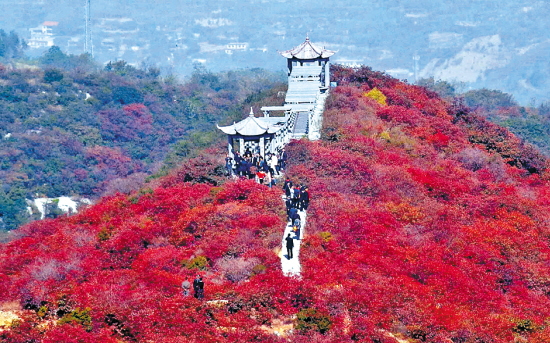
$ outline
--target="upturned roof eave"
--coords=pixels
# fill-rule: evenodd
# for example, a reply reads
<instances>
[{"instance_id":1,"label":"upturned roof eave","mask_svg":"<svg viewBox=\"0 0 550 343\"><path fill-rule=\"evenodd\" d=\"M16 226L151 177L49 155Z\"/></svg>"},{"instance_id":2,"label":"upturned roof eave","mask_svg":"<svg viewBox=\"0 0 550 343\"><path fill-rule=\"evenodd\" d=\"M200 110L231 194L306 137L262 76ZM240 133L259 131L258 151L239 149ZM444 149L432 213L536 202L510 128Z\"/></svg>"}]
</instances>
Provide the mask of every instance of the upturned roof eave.
<instances>
[{"instance_id":1,"label":"upturned roof eave","mask_svg":"<svg viewBox=\"0 0 550 343\"><path fill-rule=\"evenodd\" d=\"M328 50L321 48L310 42L308 37L304 42L298 46L292 49L284 51L278 51L278 53L287 58L306 59L327 58L334 55L335 51ZM313 54L309 56L305 55L313 52Z\"/></svg>"},{"instance_id":2,"label":"upturned roof eave","mask_svg":"<svg viewBox=\"0 0 550 343\"><path fill-rule=\"evenodd\" d=\"M220 130L226 134L231 135L235 135L236 133L236 129L235 131L234 125L220 127L217 123L216 126L219 130Z\"/></svg>"},{"instance_id":3,"label":"upturned roof eave","mask_svg":"<svg viewBox=\"0 0 550 343\"><path fill-rule=\"evenodd\" d=\"M269 123L262 122L260 118L250 116L239 122L229 126L221 127L216 125L218 129L219 129L226 134L231 135L252 136L258 136L262 135L266 133L270 133L270 127Z\"/></svg>"}]
</instances>

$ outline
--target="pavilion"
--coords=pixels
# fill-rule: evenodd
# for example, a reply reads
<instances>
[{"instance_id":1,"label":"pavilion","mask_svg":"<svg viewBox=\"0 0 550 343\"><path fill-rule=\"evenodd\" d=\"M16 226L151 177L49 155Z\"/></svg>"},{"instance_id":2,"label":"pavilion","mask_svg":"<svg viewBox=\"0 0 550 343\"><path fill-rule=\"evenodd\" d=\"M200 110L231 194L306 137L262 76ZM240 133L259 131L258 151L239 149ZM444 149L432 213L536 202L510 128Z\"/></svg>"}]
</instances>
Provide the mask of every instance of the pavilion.
<instances>
[{"instance_id":1,"label":"pavilion","mask_svg":"<svg viewBox=\"0 0 550 343\"><path fill-rule=\"evenodd\" d=\"M330 73L329 58L336 52L317 46L310 41L309 36L306 36L306 40L298 46L287 51L279 52L282 56L287 58L288 76L288 89L286 94L284 106L270 106L262 107L262 112L278 111L282 110L287 111L303 112L312 110L315 106L319 95L325 93L328 89L330 85Z\"/></svg>"},{"instance_id":2,"label":"pavilion","mask_svg":"<svg viewBox=\"0 0 550 343\"><path fill-rule=\"evenodd\" d=\"M217 125L217 128L228 135L228 153L233 157L233 149L235 141L239 143L239 153L242 156L248 148L252 153L257 152L264 157L267 152L275 153L280 148L290 140L290 124L294 122L286 115L283 117L271 117L267 116L261 117L255 117L252 106L248 117L241 121L232 125L221 127Z\"/></svg>"},{"instance_id":3,"label":"pavilion","mask_svg":"<svg viewBox=\"0 0 550 343\"><path fill-rule=\"evenodd\" d=\"M263 117L255 117L251 109L250 115L245 119L232 125L218 128L228 135L228 145L229 153L232 157L235 140L239 142L239 150L241 155L248 149L252 152L258 152L263 156L268 152L274 153L288 143L291 138L300 138L306 135L313 140L319 138L324 104L330 85L330 78L329 59L335 52L313 44L306 35L306 40L298 46L287 51L279 52L282 56L287 58L288 74L288 88L283 106L262 106ZM273 111L284 111L285 117L274 117L269 114Z\"/></svg>"}]
</instances>

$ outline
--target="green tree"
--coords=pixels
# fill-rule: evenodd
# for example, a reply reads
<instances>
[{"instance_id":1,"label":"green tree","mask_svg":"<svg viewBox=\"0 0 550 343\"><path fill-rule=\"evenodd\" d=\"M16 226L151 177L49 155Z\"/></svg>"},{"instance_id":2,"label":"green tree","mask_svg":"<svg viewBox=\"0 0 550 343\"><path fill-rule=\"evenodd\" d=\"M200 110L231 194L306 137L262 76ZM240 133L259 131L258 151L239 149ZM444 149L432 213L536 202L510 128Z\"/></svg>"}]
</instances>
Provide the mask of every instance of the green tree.
<instances>
[{"instance_id":1,"label":"green tree","mask_svg":"<svg viewBox=\"0 0 550 343\"><path fill-rule=\"evenodd\" d=\"M440 96L444 98L451 98L455 96L456 92L456 87L452 84L446 81L441 80L435 81L433 76L429 78L425 78L418 80L416 84L423 87L427 88L427 89L437 93Z\"/></svg>"},{"instance_id":2,"label":"green tree","mask_svg":"<svg viewBox=\"0 0 550 343\"><path fill-rule=\"evenodd\" d=\"M490 90L485 88L478 90L471 90L464 94L464 101L467 106L474 108L482 107L483 108L490 111L499 108L503 108L517 106L517 104L511 95L498 90Z\"/></svg>"},{"instance_id":3,"label":"green tree","mask_svg":"<svg viewBox=\"0 0 550 343\"><path fill-rule=\"evenodd\" d=\"M73 55L67 55L57 46L52 46L39 60L39 64L44 67L63 69L64 70L74 72L88 72L97 70L98 68L96 63L89 54Z\"/></svg>"},{"instance_id":4,"label":"green tree","mask_svg":"<svg viewBox=\"0 0 550 343\"><path fill-rule=\"evenodd\" d=\"M16 185L9 188L7 192L3 190L4 188L0 183L0 216L2 217L3 225L5 230L12 230L17 228L21 225L29 221L29 215L27 211L26 195L23 187Z\"/></svg>"},{"instance_id":5,"label":"green tree","mask_svg":"<svg viewBox=\"0 0 550 343\"><path fill-rule=\"evenodd\" d=\"M39 63L44 66L61 67L66 66L68 57L65 53L64 54L58 46L53 46L40 58Z\"/></svg>"},{"instance_id":6,"label":"green tree","mask_svg":"<svg viewBox=\"0 0 550 343\"><path fill-rule=\"evenodd\" d=\"M64 213L59 207L59 199L55 199L50 202L46 203L44 209L46 218L56 218L64 214Z\"/></svg>"},{"instance_id":7,"label":"green tree","mask_svg":"<svg viewBox=\"0 0 550 343\"><path fill-rule=\"evenodd\" d=\"M0 57L5 59L16 58L22 57L25 49L27 48L27 44L24 40L20 40L17 34L13 31L8 34L3 30L0 29Z\"/></svg>"},{"instance_id":8,"label":"green tree","mask_svg":"<svg viewBox=\"0 0 550 343\"><path fill-rule=\"evenodd\" d=\"M44 82L49 83L58 82L62 80L64 76L63 77L63 73L60 70L53 68L45 71L44 76Z\"/></svg>"}]
</instances>

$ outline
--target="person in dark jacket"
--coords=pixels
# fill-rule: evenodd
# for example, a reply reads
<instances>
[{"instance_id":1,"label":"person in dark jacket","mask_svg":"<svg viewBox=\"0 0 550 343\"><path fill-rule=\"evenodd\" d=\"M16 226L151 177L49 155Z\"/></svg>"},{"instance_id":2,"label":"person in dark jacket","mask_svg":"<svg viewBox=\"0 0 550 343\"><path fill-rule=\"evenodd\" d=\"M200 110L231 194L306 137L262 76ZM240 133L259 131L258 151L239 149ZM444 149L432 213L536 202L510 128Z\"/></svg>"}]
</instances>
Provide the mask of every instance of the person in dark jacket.
<instances>
[{"instance_id":1,"label":"person in dark jacket","mask_svg":"<svg viewBox=\"0 0 550 343\"><path fill-rule=\"evenodd\" d=\"M287 154L285 151L284 147L282 150L281 157L279 161L281 170L284 170L286 168Z\"/></svg>"},{"instance_id":2,"label":"person in dark jacket","mask_svg":"<svg viewBox=\"0 0 550 343\"><path fill-rule=\"evenodd\" d=\"M256 167L258 168L259 167L260 159L261 158L259 154L255 154L252 160L252 164Z\"/></svg>"},{"instance_id":3,"label":"person in dark jacket","mask_svg":"<svg viewBox=\"0 0 550 343\"><path fill-rule=\"evenodd\" d=\"M232 167L233 163L233 159L228 153L225 158L227 174L228 176L232 176L233 172Z\"/></svg>"},{"instance_id":4,"label":"person in dark jacket","mask_svg":"<svg viewBox=\"0 0 550 343\"><path fill-rule=\"evenodd\" d=\"M295 185L292 196L293 201L293 205L295 208L299 208L300 202L300 190L299 185Z\"/></svg>"},{"instance_id":5,"label":"person in dark jacket","mask_svg":"<svg viewBox=\"0 0 550 343\"><path fill-rule=\"evenodd\" d=\"M294 226L296 219L300 218L299 214L298 213L298 209L296 207L292 207L289 211L289 218L292 222L292 226Z\"/></svg>"},{"instance_id":6,"label":"person in dark jacket","mask_svg":"<svg viewBox=\"0 0 550 343\"><path fill-rule=\"evenodd\" d=\"M249 179L253 179L255 176L254 172L253 174L251 170L251 169L253 166L250 158L249 157L246 161L246 175L248 178Z\"/></svg>"},{"instance_id":7,"label":"person in dark jacket","mask_svg":"<svg viewBox=\"0 0 550 343\"><path fill-rule=\"evenodd\" d=\"M300 209L303 210L307 210L307 209L309 205L310 197L309 193L308 188L307 186L304 186L300 194Z\"/></svg>"},{"instance_id":8,"label":"person in dark jacket","mask_svg":"<svg viewBox=\"0 0 550 343\"><path fill-rule=\"evenodd\" d=\"M238 165L237 169L238 175L242 177L246 175L246 169L247 163L245 159L241 158Z\"/></svg>"},{"instance_id":9,"label":"person in dark jacket","mask_svg":"<svg viewBox=\"0 0 550 343\"><path fill-rule=\"evenodd\" d=\"M240 162L242 158L243 157L241 157L239 152L235 152L234 155L234 159L236 164L240 163Z\"/></svg>"},{"instance_id":10,"label":"person in dark jacket","mask_svg":"<svg viewBox=\"0 0 550 343\"><path fill-rule=\"evenodd\" d=\"M200 287L199 285L201 281L200 275L197 275L194 281L193 280L194 297L198 299L199 299L200 291Z\"/></svg>"},{"instance_id":11,"label":"person in dark jacket","mask_svg":"<svg viewBox=\"0 0 550 343\"><path fill-rule=\"evenodd\" d=\"M298 240L300 240L300 225L299 225L300 223L298 218L296 221L297 226L296 224L293 228L294 234L295 232L295 236L294 238Z\"/></svg>"},{"instance_id":12,"label":"person in dark jacket","mask_svg":"<svg viewBox=\"0 0 550 343\"><path fill-rule=\"evenodd\" d=\"M290 211L292 208L292 201L291 199L287 197L286 201L285 202L286 207L287 211L286 212L289 219L290 217Z\"/></svg>"},{"instance_id":13,"label":"person in dark jacket","mask_svg":"<svg viewBox=\"0 0 550 343\"><path fill-rule=\"evenodd\" d=\"M259 169L267 173L269 170L269 168L267 162L262 158L260 162Z\"/></svg>"},{"instance_id":14,"label":"person in dark jacket","mask_svg":"<svg viewBox=\"0 0 550 343\"><path fill-rule=\"evenodd\" d=\"M293 249L294 245L293 238L291 238L291 234L289 233L285 240L286 240L287 255L288 259L292 259L293 257Z\"/></svg>"},{"instance_id":15,"label":"person in dark jacket","mask_svg":"<svg viewBox=\"0 0 550 343\"><path fill-rule=\"evenodd\" d=\"M301 221L300 217L299 217L295 219L293 226L297 228L298 229L302 228L301 227Z\"/></svg>"},{"instance_id":16,"label":"person in dark jacket","mask_svg":"<svg viewBox=\"0 0 550 343\"><path fill-rule=\"evenodd\" d=\"M285 191L285 196L286 194L287 199L290 199L291 192L293 184L291 180L287 177L283 186L283 190Z\"/></svg>"},{"instance_id":17,"label":"person in dark jacket","mask_svg":"<svg viewBox=\"0 0 550 343\"><path fill-rule=\"evenodd\" d=\"M202 277L202 275L199 280L198 287L199 291L199 295L198 299L203 299L204 297L204 283Z\"/></svg>"}]
</instances>

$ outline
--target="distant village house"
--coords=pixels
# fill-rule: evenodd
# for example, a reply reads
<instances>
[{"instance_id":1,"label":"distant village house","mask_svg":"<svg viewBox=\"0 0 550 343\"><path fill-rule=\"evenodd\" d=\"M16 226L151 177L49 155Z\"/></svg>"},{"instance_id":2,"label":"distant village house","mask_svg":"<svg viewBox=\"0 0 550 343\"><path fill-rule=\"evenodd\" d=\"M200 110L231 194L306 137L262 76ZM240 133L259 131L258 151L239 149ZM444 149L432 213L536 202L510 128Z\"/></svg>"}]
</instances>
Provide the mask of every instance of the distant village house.
<instances>
[{"instance_id":1,"label":"distant village house","mask_svg":"<svg viewBox=\"0 0 550 343\"><path fill-rule=\"evenodd\" d=\"M28 46L31 48L39 48L50 47L54 45L54 39L53 28L58 26L59 23L54 21L45 21L42 25L35 28L31 28L29 29L31 33L31 37L28 42Z\"/></svg>"}]
</instances>

